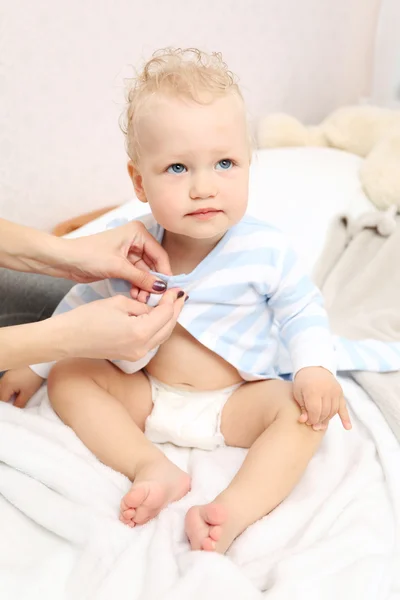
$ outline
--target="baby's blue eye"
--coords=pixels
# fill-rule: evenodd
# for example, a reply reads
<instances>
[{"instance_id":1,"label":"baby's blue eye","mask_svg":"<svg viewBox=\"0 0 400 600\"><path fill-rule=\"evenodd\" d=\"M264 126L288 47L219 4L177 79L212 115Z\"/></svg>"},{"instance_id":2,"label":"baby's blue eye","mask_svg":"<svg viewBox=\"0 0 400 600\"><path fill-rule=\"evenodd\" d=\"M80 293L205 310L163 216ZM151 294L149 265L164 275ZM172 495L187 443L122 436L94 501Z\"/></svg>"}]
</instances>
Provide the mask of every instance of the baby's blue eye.
<instances>
[{"instance_id":1,"label":"baby's blue eye","mask_svg":"<svg viewBox=\"0 0 400 600\"><path fill-rule=\"evenodd\" d=\"M232 168L233 164L232 160L228 159L223 159L217 163L216 168L220 167L220 170L228 170Z\"/></svg>"},{"instance_id":2,"label":"baby's blue eye","mask_svg":"<svg viewBox=\"0 0 400 600\"><path fill-rule=\"evenodd\" d=\"M184 172L186 169L186 168L183 164L177 163L176 164L172 164L169 168L168 166L167 172L176 174L180 174Z\"/></svg>"}]
</instances>

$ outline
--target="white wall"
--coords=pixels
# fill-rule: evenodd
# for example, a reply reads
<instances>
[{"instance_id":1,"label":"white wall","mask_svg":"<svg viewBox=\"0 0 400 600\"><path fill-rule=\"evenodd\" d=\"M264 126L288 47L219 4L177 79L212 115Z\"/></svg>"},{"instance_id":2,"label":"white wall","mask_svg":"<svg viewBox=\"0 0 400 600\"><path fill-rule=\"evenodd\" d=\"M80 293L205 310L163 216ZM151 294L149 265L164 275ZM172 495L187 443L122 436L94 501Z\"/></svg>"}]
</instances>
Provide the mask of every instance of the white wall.
<instances>
[{"instance_id":1,"label":"white wall","mask_svg":"<svg viewBox=\"0 0 400 600\"><path fill-rule=\"evenodd\" d=\"M400 108L400 0L382 0L381 9L378 23L374 61L374 70L373 85L371 97L371 101L380 105L396 108Z\"/></svg>"},{"instance_id":2,"label":"white wall","mask_svg":"<svg viewBox=\"0 0 400 600\"><path fill-rule=\"evenodd\" d=\"M318 121L337 106L357 101L368 93L371 75L372 49L379 0L37 0L0 0L0 216L47 229L57 222L85 211L126 200L132 195L126 172L123 140L117 122L123 99L121 84L125 66L150 55L153 50L166 45L197 46L205 49L222 51L231 69L239 74L251 114L257 117L270 111L283 110L309 122Z\"/></svg>"}]
</instances>

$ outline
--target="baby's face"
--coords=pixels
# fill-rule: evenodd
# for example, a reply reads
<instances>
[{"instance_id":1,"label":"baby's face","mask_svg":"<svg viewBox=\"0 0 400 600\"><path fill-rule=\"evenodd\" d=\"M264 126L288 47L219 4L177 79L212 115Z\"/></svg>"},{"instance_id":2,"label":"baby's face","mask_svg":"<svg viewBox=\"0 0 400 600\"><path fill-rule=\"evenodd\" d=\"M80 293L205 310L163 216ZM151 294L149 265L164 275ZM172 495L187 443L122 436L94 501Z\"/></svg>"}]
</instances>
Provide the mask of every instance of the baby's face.
<instances>
[{"instance_id":1,"label":"baby's face","mask_svg":"<svg viewBox=\"0 0 400 600\"><path fill-rule=\"evenodd\" d=\"M159 97L152 100L145 115L138 122L138 132L140 148L140 163L137 171L130 163L129 170L139 199L147 201L157 222L169 232L200 239L214 239L220 237L243 217L247 207L250 152L246 119L242 100L234 94L229 94L204 105L178 98Z\"/></svg>"}]
</instances>

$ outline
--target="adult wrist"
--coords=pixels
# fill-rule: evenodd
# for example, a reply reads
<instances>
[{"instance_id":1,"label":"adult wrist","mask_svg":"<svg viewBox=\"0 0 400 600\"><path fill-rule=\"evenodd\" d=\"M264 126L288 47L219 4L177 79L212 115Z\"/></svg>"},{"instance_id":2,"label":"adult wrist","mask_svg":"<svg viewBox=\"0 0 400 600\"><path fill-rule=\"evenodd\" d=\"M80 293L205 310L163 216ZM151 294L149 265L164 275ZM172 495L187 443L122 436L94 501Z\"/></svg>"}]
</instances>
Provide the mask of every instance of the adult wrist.
<instances>
[{"instance_id":1,"label":"adult wrist","mask_svg":"<svg viewBox=\"0 0 400 600\"><path fill-rule=\"evenodd\" d=\"M70 323L71 318L73 315L73 310L62 314L54 316L42 322L47 338L46 340L48 349L51 354L48 360L61 360L65 358L69 358L79 356L79 335L74 327Z\"/></svg>"},{"instance_id":2,"label":"adult wrist","mask_svg":"<svg viewBox=\"0 0 400 600\"><path fill-rule=\"evenodd\" d=\"M3 328L0 331L0 370L15 368L58 360L73 355L71 336L67 322L57 321L57 317L42 321Z\"/></svg>"},{"instance_id":3,"label":"adult wrist","mask_svg":"<svg viewBox=\"0 0 400 600\"><path fill-rule=\"evenodd\" d=\"M57 268L65 264L66 260L66 253L65 240L44 232L37 232L37 235L31 236L26 244L23 243L16 258L24 265L21 270L44 274L54 275Z\"/></svg>"}]
</instances>

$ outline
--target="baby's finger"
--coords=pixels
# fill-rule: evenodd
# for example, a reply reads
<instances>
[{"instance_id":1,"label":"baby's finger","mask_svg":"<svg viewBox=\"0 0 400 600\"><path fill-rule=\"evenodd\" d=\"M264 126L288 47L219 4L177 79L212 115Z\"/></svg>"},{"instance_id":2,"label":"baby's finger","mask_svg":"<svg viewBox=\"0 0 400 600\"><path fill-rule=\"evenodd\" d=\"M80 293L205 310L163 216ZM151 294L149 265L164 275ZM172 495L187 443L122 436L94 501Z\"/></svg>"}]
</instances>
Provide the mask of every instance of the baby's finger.
<instances>
[{"instance_id":1,"label":"baby's finger","mask_svg":"<svg viewBox=\"0 0 400 600\"><path fill-rule=\"evenodd\" d=\"M338 414L340 406L340 396L334 396L331 400L331 409L330 413L327 418L330 419L331 419L337 414Z\"/></svg>"},{"instance_id":2,"label":"baby's finger","mask_svg":"<svg viewBox=\"0 0 400 600\"><path fill-rule=\"evenodd\" d=\"M300 406L301 412L301 414L298 420L301 423L305 423L308 421L309 417L305 407L304 406Z\"/></svg>"},{"instance_id":3,"label":"baby's finger","mask_svg":"<svg viewBox=\"0 0 400 600\"><path fill-rule=\"evenodd\" d=\"M321 424L325 421L330 418L330 416L332 409L333 399L329 394L328 396L324 396L322 399L322 404L320 417L319 424Z\"/></svg>"},{"instance_id":4,"label":"baby's finger","mask_svg":"<svg viewBox=\"0 0 400 600\"><path fill-rule=\"evenodd\" d=\"M11 399L15 392L13 388L13 387L10 386L5 384L1 385L0 383L0 401L7 402Z\"/></svg>"},{"instance_id":5,"label":"baby's finger","mask_svg":"<svg viewBox=\"0 0 400 600\"><path fill-rule=\"evenodd\" d=\"M21 391L21 392L17 394L14 402L14 406L20 408L24 408L29 400L30 396L27 392Z\"/></svg>"},{"instance_id":6,"label":"baby's finger","mask_svg":"<svg viewBox=\"0 0 400 600\"><path fill-rule=\"evenodd\" d=\"M308 418L307 425L315 425L319 423L321 419L320 420L322 405L322 400L320 394L310 394L304 397L306 407L308 414Z\"/></svg>"},{"instance_id":7,"label":"baby's finger","mask_svg":"<svg viewBox=\"0 0 400 600\"><path fill-rule=\"evenodd\" d=\"M308 419L308 415L305 406L303 395L301 391L300 389L300 391L296 391L293 395L295 400L299 407L301 411L301 414L299 418L298 417L298 422L302 423L306 423Z\"/></svg>"},{"instance_id":8,"label":"baby's finger","mask_svg":"<svg viewBox=\"0 0 400 600\"><path fill-rule=\"evenodd\" d=\"M352 427L352 426L344 397L345 396L342 396L340 402L339 410L338 413L344 428L349 431Z\"/></svg>"},{"instance_id":9,"label":"baby's finger","mask_svg":"<svg viewBox=\"0 0 400 600\"><path fill-rule=\"evenodd\" d=\"M311 427L316 431L324 431L328 428L329 420L329 419L326 420Z\"/></svg>"}]
</instances>

